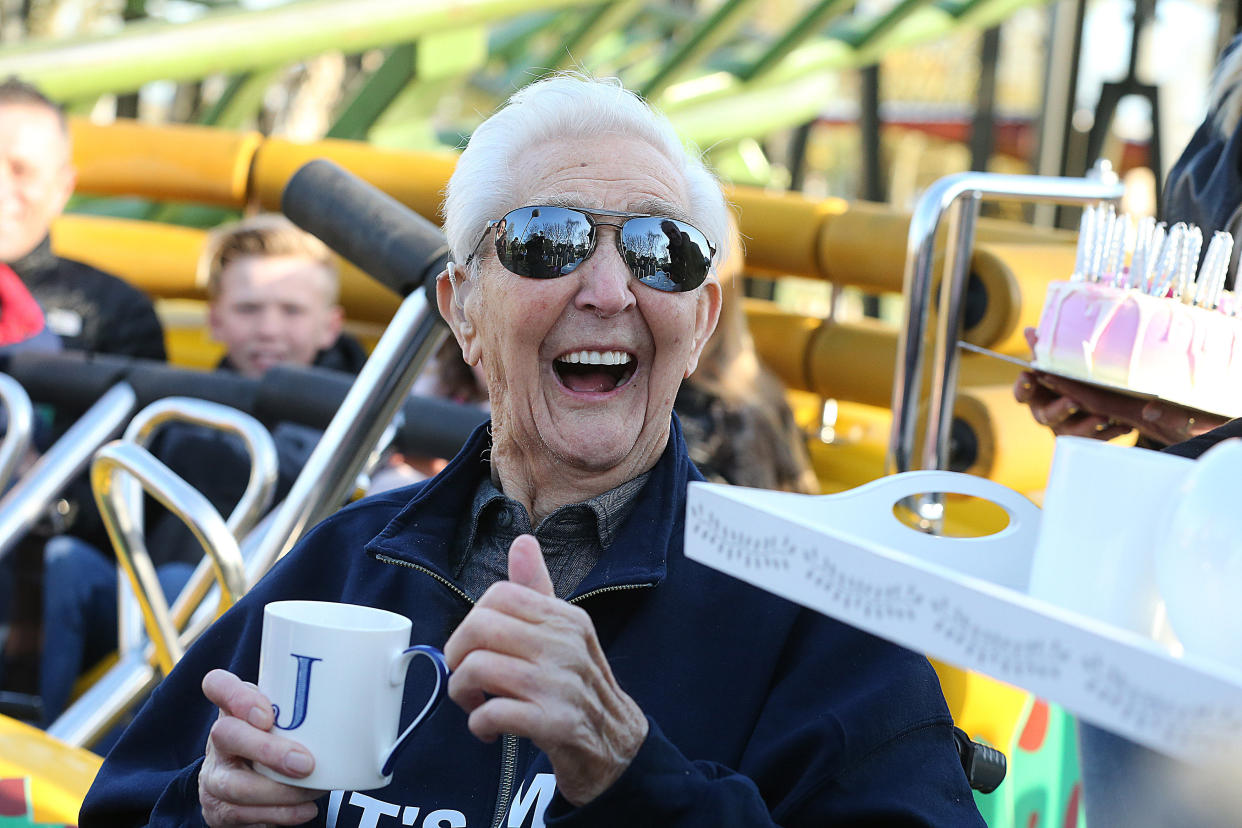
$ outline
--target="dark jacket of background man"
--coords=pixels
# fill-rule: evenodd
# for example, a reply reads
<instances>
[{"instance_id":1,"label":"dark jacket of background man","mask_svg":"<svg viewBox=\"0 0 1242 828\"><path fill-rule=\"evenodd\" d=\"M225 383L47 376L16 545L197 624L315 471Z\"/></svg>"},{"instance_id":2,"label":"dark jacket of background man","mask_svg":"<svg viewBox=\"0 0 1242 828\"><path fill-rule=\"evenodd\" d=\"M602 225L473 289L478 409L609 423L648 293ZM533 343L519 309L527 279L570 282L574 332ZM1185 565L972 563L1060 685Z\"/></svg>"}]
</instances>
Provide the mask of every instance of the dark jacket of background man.
<instances>
[{"instance_id":1,"label":"dark jacket of background man","mask_svg":"<svg viewBox=\"0 0 1242 828\"><path fill-rule=\"evenodd\" d=\"M122 280L81 262L58 257L52 253L49 240L45 238L35 249L10 265L30 291L43 310L49 330L60 337L65 349L136 357L163 361L166 357L162 328L151 301L146 295Z\"/></svg>"}]
</instances>

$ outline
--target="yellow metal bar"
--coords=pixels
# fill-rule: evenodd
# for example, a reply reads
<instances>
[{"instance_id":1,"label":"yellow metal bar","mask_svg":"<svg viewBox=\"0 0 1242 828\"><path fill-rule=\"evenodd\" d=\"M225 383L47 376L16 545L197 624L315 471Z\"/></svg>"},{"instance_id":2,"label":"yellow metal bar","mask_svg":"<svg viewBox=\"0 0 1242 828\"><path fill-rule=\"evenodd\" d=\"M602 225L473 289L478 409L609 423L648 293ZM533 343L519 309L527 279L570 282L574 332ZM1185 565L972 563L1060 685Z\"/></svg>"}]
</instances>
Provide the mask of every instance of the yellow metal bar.
<instances>
[{"instance_id":1,"label":"yellow metal bar","mask_svg":"<svg viewBox=\"0 0 1242 828\"><path fill-rule=\"evenodd\" d=\"M977 459L966 472L988 478L1021 492L1030 493L1042 490L1046 482L1054 437L1049 430L1035 423L1026 408L1013 401L1009 385L966 387L959 394L953 415L970 428L979 446ZM839 400L836 404L837 415L830 432L831 442L811 441L809 445L813 465L825 493L856 487L882 475L892 413L887 408ZM959 505L957 521L963 527L974 527L978 533L989 528L994 532L1003 527L1003 511L989 509L980 503L977 508Z\"/></svg>"},{"instance_id":2,"label":"yellow metal bar","mask_svg":"<svg viewBox=\"0 0 1242 828\"><path fill-rule=\"evenodd\" d=\"M197 263L206 235L205 231L154 222L68 214L57 219L52 228L53 247L58 255L80 260L122 277L132 285L158 299L204 299L206 286L197 280ZM399 303L397 296L350 264L341 260L341 301L350 319L369 322L388 322Z\"/></svg>"},{"instance_id":3,"label":"yellow metal bar","mask_svg":"<svg viewBox=\"0 0 1242 828\"><path fill-rule=\"evenodd\" d=\"M4 716L0 716L0 778L29 778L27 792L29 801L33 804L31 824L52 825L75 825L82 801L102 762L102 758L84 749L68 746L40 730Z\"/></svg>"},{"instance_id":4,"label":"yellow metal bar","mask_svg":"<svg viewBox=\"0 0 1242 828\"><path fill-rule=\"evenodd\" d=\"M161 223L83 215L65 214L54 222L51 231L53 249L58 255L82 261L123 278L132 285L153 297L170 298L195 298L204 295L204 289L196 283L195 272L205 233L200 230Z\"/></svg>"},{"instance_id":5,"label":"yellow metal bar","mask_svg":"<svg viewBox=\"0 0 1242 828\"><path fill-rule=\"evenodd\" d=\"M816 317L797 315L781 309L772 302L747 298L743 304L752 338L764 364L777 374L788 387L798 390L812 390L812 384L806 370L806 359L813 337L823 321ZM893 371L890 365L889 374Z\"/></svg>"},{"instance_id":6,"label":"yellow metal bar","mask_svg":"<svg viewBox=\"0 0 1242 828\"><path fill-rule=\"evenodd\" d=\"M954 417L966 424L974 435L978 450L977 460L966 472L992 479L1020 492L1042 490L1046 482L1055 439L1050 429L1035 422L1028 409L1013 399L1012 384L1001 384L960 388L955 402Z\"/></svg>"},{"instance_id":7,"label":"yellow metal bar","mask_svg":"<svg viewBox=\"0 0 1242 828\"><path fill-rule=\"evenodd\" d=\"M278 139L269 139L260 146L255 157L252 175L252 193L263 207L270 210L279 210L281 195L288 180L304 163L317 158L327 158L379 188L434 222L439 222L443 190L455 164L456 155L450 152L404 151L378 148L359 142L340 140L326 140L309 144L300 144Z\"/></svg>"},{"instance_id":8,"label":"yellow metal bar","mask_svg":"<svg viewBox=\"0 0 1242 828\"><path fill-rule=\"evenodd\" d=\"M106 195L134 195L160 200L188 201L241 208L245 203L252 159L263 138L256 132L239 132L185 125L152 126L133 121L121 120L105 126L75 117L70 123L74 144L73 159L78 172L78 192Z\"/></svg>"},{"instance_id":9,"label":"yellow metal bar","mask_svg":"<svg viewBox=\"0 0 1242 828\"><path fill-rule=\"evenodd\" d=\"M829 424L831 441L810 440L807 447L823 493L834 493L857 487L883 475L889 433L891 429L891 414L887 408L843 401L837 401L835 408L835 416Z\"/></svg>"},{"instance_id":10,"label":"yellow metal bar","mask_svg":"<svg viewBox=\"0 0 1242 828\"><path fill-rule=\"evenodd\" d=\"M748 323L757 349L764 362L791 388L815 393L821 396L884 407L890 404L892 379L897 350L897 327L870 318L841 322L805 316L780 309L770 302L750 300L746 304ZM1013 383L1020 369L1014 365L986 356L962 355L959 383L963 386Z\"/></svg>"},{"instance_id":11,"label":"yellow metal bar","mask_svg":"<svg viewBox=\"0 0 1242 828\"><path fill-rule=\"evenodd\" d=\"M330 158L432 220L438 221L443 189L456 161L455 152L384 149L356 141L332 140L301 144L279 139L263 139L257 134L188 126L152 126L130 121L101 126L75 119L75 159L79 167L79 191L88 193L141 195L153 198L202 202L239 207L256 200L265 209L278 210L284 185L296 170L312 158ZM885 205L814 198L747 187L730 187L726 195L738 208L749 268L759 273L800 275L881 291L901 291L910 214ZM981 243L1022 244L1034 251L1040 244L1073 244L1073 233L1035 228L1021 223L983 219L978 224L977 238Z\"/></svg>"},{"instance_id":12,"label":"yellow metal bar","mask_svg":"<svg viewBox=\"0 0 1242 828\"><path fill-rule=\"evenodd\" d=\"M910 215L886 205L858 201L848 202L834 198L818 200L791 193L773 193L756 188L732 187L727 194L738 210L740 225L746 241L748 269L771 275L787 274L818 278L877 291L901 292ZM976 238L981 242L1016 243L1036 247L1041 244L1073 245L1075 236L1065 231L1050 231L1011 221L980 219Z\"/></svg>"},{"instance_id":13,"label":"yellow metal bar","mask_svg":"<svg viewBox=\"0 0 1242 828\"><path fill-rule=\"evenodd\" d=\"M812 200L795 193L774 193L752 187L732 187L726 195L737 209L740 228L745 241L747 270L779 275L787 273L809 276L821 276L821 253L825 227L830 227L856 206L841 199Z\"/></svg>"},{"instance_id":14,"label":"yellow metal bar","mask_svg":"<svg viewBox=\"0 0 1242 828\"><path fill-rule=\"evenodd\" d=\"M1053 280L1069 278L1074 269L1075 247L1072 243L989 242L977 246L972 261L972 273L983 282L987 299L983 319L963 331L963 339L979 346L1029 358L1030 350L1022 332L1025 327L1037 325L1048 283Z\"/></svg>"},{"instance_id":15,"label":"yellow metal bar","mask_svg":"<svg viewBox=\"0 0 1242 828\"><path fill-rule=\"evenodd\" d=\"M938 675L944 695L956 725L968 733L972 738L997 747L1009 755L1016 744L1026 708L1031 696L1027 691L974 672L963 670L933 659L931 663Z\"/></svg>"}]
</instances>

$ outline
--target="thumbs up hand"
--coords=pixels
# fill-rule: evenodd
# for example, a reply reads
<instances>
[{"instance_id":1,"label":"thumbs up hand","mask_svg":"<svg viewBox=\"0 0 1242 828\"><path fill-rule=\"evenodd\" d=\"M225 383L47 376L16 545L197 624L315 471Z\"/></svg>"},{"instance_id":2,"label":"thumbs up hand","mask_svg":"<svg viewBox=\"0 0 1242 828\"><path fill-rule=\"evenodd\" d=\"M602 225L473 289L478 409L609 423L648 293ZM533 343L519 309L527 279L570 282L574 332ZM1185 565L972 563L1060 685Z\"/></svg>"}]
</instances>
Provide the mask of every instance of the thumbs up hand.
<instances>
[{"instance_id":1,"label":"thumbs up hand","mask_svg":"<svg viewBox=\"0 0 1242 828\"><path fill-rule=\"evenodd\" d=\"M538 542L532 535L521 535L510 546L508 565L509 580L492 585L445 644L445 657L452 672L448 695L469 714L469 728L476 737L490 742L506 732L530 739L550 759L560 792L570 803L580 806L602 793L622 774L646 738L648 723L640 708L617 684L602 649L587 612L556 597Z\"/></svg>"},{"instance_id":2,"label":"thumbs up hand","mask_svg":"<svg viewBox=\"0 0 1242 828\"><path fill-rule=\"evenodd\" d=\"M520 585L546 596L554 597L554 588L544 560L538 540L533 535L522 535L515 539L509 550L508 566L509 582Z\"/></svg>"}]
</instances>

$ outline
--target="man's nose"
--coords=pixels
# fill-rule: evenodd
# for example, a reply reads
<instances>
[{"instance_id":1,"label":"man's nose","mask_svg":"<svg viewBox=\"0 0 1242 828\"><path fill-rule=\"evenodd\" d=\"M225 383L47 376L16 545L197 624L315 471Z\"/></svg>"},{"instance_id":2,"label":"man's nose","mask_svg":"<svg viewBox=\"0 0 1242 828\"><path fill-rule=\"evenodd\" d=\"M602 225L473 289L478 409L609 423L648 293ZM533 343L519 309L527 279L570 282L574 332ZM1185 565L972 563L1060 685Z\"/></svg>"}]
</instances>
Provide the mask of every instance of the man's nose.
<instances>
[{"instance_id":1,"label":"man's nose","mask_svg":"<svg viewBox=\"0 0 1242 828\"><path fill-rule=\"evenodd\" d=\"M279 309L274 307L265 307L259 313L256 320L256 333L265 338L274 338L280 335L284 326Z\"/></svg>"},{"instance_id":2,"label":"man's nose","mask_svg":"<svg viewBox=\"0 0 1242 828\"><path fill-rule=\"evenodd\" d=\"M594 254L576 269L581 272L580 288L576 297L576 304L580 309L590 311L602 318L612 317L634 306L637 302L633 292L633 281L631 272L613 240L604 237L599 239Z\"/></svg>"}]
</instances>

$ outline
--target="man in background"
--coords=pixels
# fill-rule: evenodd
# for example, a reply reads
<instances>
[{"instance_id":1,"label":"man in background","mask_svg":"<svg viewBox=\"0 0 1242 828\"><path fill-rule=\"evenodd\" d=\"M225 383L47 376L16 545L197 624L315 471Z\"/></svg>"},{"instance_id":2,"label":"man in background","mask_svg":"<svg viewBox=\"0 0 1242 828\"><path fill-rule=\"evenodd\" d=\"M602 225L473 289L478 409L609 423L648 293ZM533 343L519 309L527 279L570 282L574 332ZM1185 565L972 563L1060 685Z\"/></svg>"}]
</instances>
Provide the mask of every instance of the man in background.
<instances>
[{"instance_id":1,"label":"man in background","mask_svg":"<svg viewBox=\"0 0 1242 828\"><path fill-rule=\"evenodd\" d=\"M61 213L74 189L76 176L71 160L71 145L67 121L62 111L36 88L14 77L0 83L0 261L17 274L43 310L47 327L68 349L165 360L164 335L150 299L138 289L88 265L53 255L48 228Z\"/></svg>"}]
</instances>

